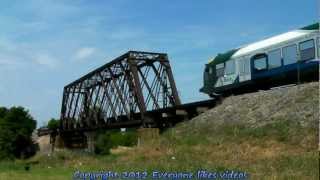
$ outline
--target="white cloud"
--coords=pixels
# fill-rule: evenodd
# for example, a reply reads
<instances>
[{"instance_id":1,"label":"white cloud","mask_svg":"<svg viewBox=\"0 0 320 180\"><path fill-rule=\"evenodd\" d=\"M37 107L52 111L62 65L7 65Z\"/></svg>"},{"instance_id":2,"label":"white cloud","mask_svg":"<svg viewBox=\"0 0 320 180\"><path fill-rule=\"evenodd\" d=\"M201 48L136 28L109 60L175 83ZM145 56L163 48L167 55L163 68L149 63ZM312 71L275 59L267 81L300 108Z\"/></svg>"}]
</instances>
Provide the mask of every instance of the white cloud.
<instances>
[{"instance_id":1,"label":"white cloud","mask_svg":"<svg viewBox=\"0 0 320 180\"><path fill-rule=\"evenodd\" d=\"M40 65L48 67L54 69L52 68L56 68L58 65L58 60L48 54L39 54L35 57L34 61L36 61L34 62Z\"/></svg>"},{"instance_id":2,"label":"white cloud","mask_svg":"<svg viewBox=\"0 0 320 180\"><path fill-rule=\"evenodd\" d=\"M78 50L77 51L75 54L74 59L78 61L80 61L86 59L92 55L96 52L96 49L91 47L84 47L82 48L81 48Z\"/></svg>"}]
</instances>

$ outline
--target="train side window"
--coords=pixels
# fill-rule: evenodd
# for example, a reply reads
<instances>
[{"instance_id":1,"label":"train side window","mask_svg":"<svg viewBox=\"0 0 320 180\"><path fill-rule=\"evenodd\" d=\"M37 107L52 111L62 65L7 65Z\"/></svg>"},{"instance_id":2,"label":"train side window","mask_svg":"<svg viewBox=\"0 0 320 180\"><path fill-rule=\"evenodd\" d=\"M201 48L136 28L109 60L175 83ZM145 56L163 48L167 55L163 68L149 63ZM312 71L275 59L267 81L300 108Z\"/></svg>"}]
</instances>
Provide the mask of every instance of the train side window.
<instances>
[{"instance_id":1,"label":"train side window","mask_svg":"<svg viewBox=\"0 0 320 180\"><path fill-rule=\"evenodd\" d=\"M225 69L224 63L219 63L221 64L217 64L216 67L216 76L219 77L224 75L224 67Z\"/></svg>"},{"instance_id":2,"label":"train side window","mask_svg":"<svg viewBox=\"0 0 320 180\"><path fill-rule=\"evenodd\" d=\"M308 40L300 43L299 45L301 61L303 61L313 59L315 58L315 47L314 40L312 39L310 40Z\"/></svg>"},{"instance_id":3,"label":"train side window","mask_svg":"<svg viewBox=\"0 0 320 180\"><path fill-rule=\"evenodd\" d=\"M281 50L279 49L271 51L268 54L268 68L270 69L278 67L282 66L281 65Z\"/></svg>"},{"instance_id":4,"label":"train side window","mask_svg":"<svg viewBox=\"0 0 320 180\"><path fill-rule=\"evenodd\" d=\"M260 55L256 56L253 58L254 64L254 68L257 72L258 71L262 70L267 69L267 57L264 53L264 55Z\"/></svg>"},{"instance_id":5,"label":"train side window","mask_svg":"<svg viewBox=\"0 0 320 180\"><path fill-rule=\"evenodd\" d=\"M282 53L283 51L283 57L284 65L293 64L291 63L296 63L297 61L297 46L298 45L294 44L283 48Z\"/></svg>"},{"instance_id":6,"label":"train side window","mask_svg":"<svg viewBox=\"0 0 320 180\"><path fill-rule=\"evenodd\" d=\"M225 73L227 75L236 73L235 72L235 61L234 60L230 60L226 62Z\"/></svg>"}]
</instances>

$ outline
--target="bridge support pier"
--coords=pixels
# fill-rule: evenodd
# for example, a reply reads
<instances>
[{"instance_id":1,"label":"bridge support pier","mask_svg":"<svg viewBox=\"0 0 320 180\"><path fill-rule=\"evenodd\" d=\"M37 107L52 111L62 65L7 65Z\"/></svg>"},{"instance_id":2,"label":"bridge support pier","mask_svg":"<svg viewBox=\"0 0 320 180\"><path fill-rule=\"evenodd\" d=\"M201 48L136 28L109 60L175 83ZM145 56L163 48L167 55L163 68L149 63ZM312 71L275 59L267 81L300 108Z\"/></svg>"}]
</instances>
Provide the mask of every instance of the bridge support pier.
<instances>
[{"instance_id":1,"label":"bridge support pier","mask_svg":"<svg viewBox=\"0 0 320 180\"><path fill-rule=\"evenodd\" d=\"M55 139L55 147L53 148L65 148L65 143L62 137L60 136L62 135L57 135Z\"/></svg>"},{"instance_id":2,"label":"bridge support pier","mask_svg":"<svg viewBox=\"0 0 320 180\"><path fill-rule=\"evenodd\" d=\"M91 152L89 153L94 153L95 147L96 132L92 132L92 131L90 132L86 132L84 133L86 137L86 145L87 143L86 151Z\"/></svg>"},{"instance_id":3,"label":"bridge support pier","mask_svg":"<svg viewBox=\"0 0 320 180\"><path fill-rule=\"evenodd\" d=\"M156 146L160 144L159 128L141 128L139 129L138 130L138 147L149 146Z\"/></svg>"}]
</instances>

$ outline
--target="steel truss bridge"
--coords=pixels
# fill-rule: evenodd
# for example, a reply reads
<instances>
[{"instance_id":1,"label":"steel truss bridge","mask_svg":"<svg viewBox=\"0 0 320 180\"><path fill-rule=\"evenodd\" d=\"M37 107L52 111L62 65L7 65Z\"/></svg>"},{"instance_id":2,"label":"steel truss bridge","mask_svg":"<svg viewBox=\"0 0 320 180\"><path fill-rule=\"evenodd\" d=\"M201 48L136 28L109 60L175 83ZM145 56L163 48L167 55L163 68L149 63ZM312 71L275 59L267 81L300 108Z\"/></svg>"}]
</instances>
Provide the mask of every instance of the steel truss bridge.
<instances>
[{"instance_id":1,"label":"steel truss bridge","mask_svg":"<svg viewBox=\"0 0 320 180\"><path fill-rule=\"evenodd\" d=\"M73 139L69 137L83 136L83 133L89 132L93 132L100 129L107 129L137 127L153 127L162 128L169 127L181 121L189 119L214 106L216 102L213 100L209 100L186 104L181 104L173 76L172 71L167 54L159 53L130 51L93 71L64 87L59 131L60 135L71 141L77 141Z\"/></svg>"},{"instance_id":2,"label":"steel truss bridge","mask_svg":"<svg viewBox=\"0 0 320 180\"><path fill-rule=\"evenodd\" d=\"M176 106L181 104L180 101L167 54L130 51L84 76L64 87L61 115L62 124L60 129L63 131L83 129L86 130L115 125L124 126L133 125L154 126L156 122L149 116L150 112L157 110Z\"/></svg>"}]
</instances>

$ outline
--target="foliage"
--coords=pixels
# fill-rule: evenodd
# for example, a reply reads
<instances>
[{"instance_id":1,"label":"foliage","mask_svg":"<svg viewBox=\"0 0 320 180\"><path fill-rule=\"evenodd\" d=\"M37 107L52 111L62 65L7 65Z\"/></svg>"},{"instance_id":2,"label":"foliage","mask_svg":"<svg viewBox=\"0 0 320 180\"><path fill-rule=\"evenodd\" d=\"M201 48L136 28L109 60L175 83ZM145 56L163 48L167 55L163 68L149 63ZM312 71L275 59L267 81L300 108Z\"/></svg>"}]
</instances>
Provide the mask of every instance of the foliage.
<instances>
[{"instance_id":1,"label":"foliage","mask_svg":"<svg viewBox=\"0 0 320 180\"><path fill-rule=\"evenodd\" d=\"M95 152L98 154L108 154L110 153L110 149L119 146L133 146L137 144L137 136L136 132L132 131L123 132L116 131L112 131L108 132L99 134L96 143Z\"/></svg>"},{"instance_id":2,"label":"foliage","mask_svg":"<svg viewBox=\"0 0 320 180\"><path fill-rule=\"evenodd\" d=\"M57 120L52 118L52 119L49 120L47 127L51 130L55 130L59 128L59 126L60 120Z\"/></svg>"},{"instance_id":3,"label":"foliage","mask_svg":"<svg viewBox=\"0 0 320 180\"><path fill-rule=\"evenodd\" d=\"M4 117L8 111L8 109L4 107L0 107L0 118L4 118Z\"/></svg>"},{"instance_id":4,"label":"foliage","mask_svg":"<svg viewBox=\"0 0 320 180\"><path fill-rule=\"evenodd\" d=\"M21 107L13 107L9 109L1 107L0 110L0 159L11 159L15 157L20 158L28 157L34 154L35 151L35 147L32 142L31 137L33 131L36 127L36 122L31 116L28 111Z\"/></svg>"}]
</instances>

